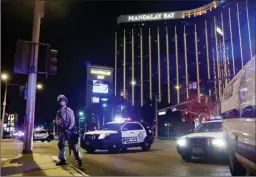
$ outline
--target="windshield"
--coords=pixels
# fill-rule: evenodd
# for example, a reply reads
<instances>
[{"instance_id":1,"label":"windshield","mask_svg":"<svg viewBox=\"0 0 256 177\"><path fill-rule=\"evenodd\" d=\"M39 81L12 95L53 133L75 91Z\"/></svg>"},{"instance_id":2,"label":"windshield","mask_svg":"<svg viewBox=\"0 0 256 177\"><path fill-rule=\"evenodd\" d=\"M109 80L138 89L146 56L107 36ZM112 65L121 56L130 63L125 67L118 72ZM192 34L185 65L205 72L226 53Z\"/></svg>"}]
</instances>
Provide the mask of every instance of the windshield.
<instances>
[{"instance_id":1,"label":"windshield","mask_svg":"<svg viewBox=\"0 0 256 177\"><path fill-rule=\"evenodd\" d=\"M194 132L196 133L203 132L221 132L223 131L223 127L222 122L209 122L207 123L203 123L201 124L196 128Z\"/></svg>"},{"instance_id":2,"label":"windshield","mask_svg":"<svg viewBox=\"0 0 256 177\"><path fill-rule=\"evenodd\" d=\"M124 123L113 123L109 124L105 124L100 130L112 130L116 131L120 130L123 124Z\"/></svg>"}]
</instances>

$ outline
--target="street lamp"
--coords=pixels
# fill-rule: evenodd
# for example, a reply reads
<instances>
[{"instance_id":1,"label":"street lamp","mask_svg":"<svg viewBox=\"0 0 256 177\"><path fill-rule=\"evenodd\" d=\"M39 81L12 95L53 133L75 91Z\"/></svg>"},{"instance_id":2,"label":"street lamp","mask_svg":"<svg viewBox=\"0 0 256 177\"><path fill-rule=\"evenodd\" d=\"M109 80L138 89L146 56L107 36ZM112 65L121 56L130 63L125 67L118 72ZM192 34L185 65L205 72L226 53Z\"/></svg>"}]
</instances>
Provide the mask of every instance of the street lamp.
<instances>
[{"instance_id":1,"label":"street lamp","mask_svg":"<svg viewBox=\"0 0 256 177\"><path fill-rule=\"evenodd\" d=\"M43 85L39 83L36 85L37 90L38 89L39 90L43 89Z\"/></svg>"},{"instance_id":2,"label":"street lamp","mask_svg":"<svg viewBox=\"0 0 256 177\"><path fill-rule=\"evenodd\" d=\"M105 108L107 107L107 104L105 103L102 104L103 109L103 113L102 122L102 127L105 123L105 114L104 116L105 112Z\"/></svg>"},{"instance_id":3,"label":"street lamp","mask_svg":"<svg viewBox=\"0 0 256 177\"><path fill-rule=\"evenodd\" d=\"M170 127L170 123L168 122L169 123L165 123L165 127L167 127L167 136L169 139L170 134L169 136Z\"/></svg>"},{"instance_id":4,"label":"street lamp","mask_svg":"<svg viewBox=\"0 0 256 177\"><path fill-rule=\"evenodd\" d=\"M1 74L1 79L5 81L8 80L9 77L8 76L6 73L2 73L4 74Z\"/></svg>"},{"instance_id":5,"label":"street lamp","mask_svg":"<svg viewBox=\"0 0 256 177\"><path fill-rule=\"evenodd\" d=\"M84 114L81 110L79 113L79 116L83 116Z\"/></svg>"},{"instance_id":6,"label":"street lamp","mask_svg":"<svg viewBox=\"0 0 256 177\"><path fill-rule=\"evenodd\" d=\"M81 128L81 119L84 115L84 112L83 111L79 111L78 115L79 113L78 124L79 134L80 136Z\"/></svg>"},{"instance_id":7,"label":"street lamp","mask_svg":"<svg viewBox=\"0 0 256 177\"><path fill-rule=\"evenodd\" d=\"M6 105L7 91L7 87L8 89L7 85L8 85L7 81L9 77L8 78L8 74L4 73L2 73L1 76L1 80L5 81L5 90L3 103L2 118L1 125L2 123L1 128L1 138L3 138L4 121L5 113Z\"/></svg>"},{"instance_id":8,"label":"street lamp","mask_svg":"<svg viewBox=\"0 0 256 177\"><path fill-rule=\"evenodd\" d=\"M132 82L131 80L131 85L134 85L132 86L136 85L136 81L134 79Z\"/></svg>"},{"instance_id":9,"label":"street lamp","mask_svg":"<svg viewBox=\"0 0 256 177\"><path fill-rule=\"evenodd\" d=\"M178 90L179 88L180 90L180 86L178 85L174 87Z\"/></svg>"}]
</instances>

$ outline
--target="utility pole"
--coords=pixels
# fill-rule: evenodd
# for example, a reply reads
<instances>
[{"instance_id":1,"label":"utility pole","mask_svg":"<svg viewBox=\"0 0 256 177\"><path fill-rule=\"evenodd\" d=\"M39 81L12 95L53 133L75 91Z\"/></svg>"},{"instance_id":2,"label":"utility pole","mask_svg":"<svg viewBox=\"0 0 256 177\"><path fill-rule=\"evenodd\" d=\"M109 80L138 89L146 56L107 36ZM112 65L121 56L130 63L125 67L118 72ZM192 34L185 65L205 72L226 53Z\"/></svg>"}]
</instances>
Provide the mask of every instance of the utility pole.
<instances>
[{"instance_id":1,"label":"utility pole","mask_svg":"<svg viewBox=\"0 0 256 177\"><path fill-rule=\"evenodd\" d=\"M78 121L78 130L79 136L80 138L81 127L80 123L81 125L80 118L79 116Z\"/></svg>"},{"instance_id":2,"label":"utility pole","mask_svg":"<svg viewBox=\"0 0 256 177\"><path fill-rule=\"evenodd\" d=\"M55 121L53 121L53 129L54 139L56 134L55 128L56 124L55 125Z\"/></svg>"},{"instance_id":3,"label":"utility pole","mask_svg":"<svg viewBox=\"0 0 256 177\"><path fill-rule=\"evenodd\" d=\"M155 132L155 138L158 139L158 99L156 94L155 96L155 119L156 123Z\"/></svg>"},{"instance_id":4,"label":"utility pole","mask_svg":"<svg viewBox=\"0 0 256 177\"><path fill-rule=\"evenodd\" d=\"M3 104L2 117L2 121L1 125L2 123L1 128L1 137L3 140L3 131L4 127L5 113L6 106L7 92L8 84L6 80L5 85L5 90Z\"/></svg>"},{"instance_id":5,"label":"utility pole","mask_svg":"<svg viewBox=\"0 0 256 177\"><path fill-rule=\"evenodd\" d=\"M169 128L170 124L168 121L167 125L167 129L168 135L167 133L168 139L169 137L170 126Z\"/></svg>"},{"instance_id":6,"label":"utility pole","mask_svg":"<svg viewBox=\"0 0 256 177\"><path fill-rule=\"evenodd\" d=\"M33 139L34 119L35 109L36 89L37 77L38 59L39 39L40 34L40 30L41 18L43 17L44 13L44 7L45 1L41 0L35 0L35 4L33 21L32 38L32 46L31 55L30 72L28 78L28 92L27 103L25 121L25 130L23 148L22 154L32 154L33 152Z\"/></svg>"}]
</instances>

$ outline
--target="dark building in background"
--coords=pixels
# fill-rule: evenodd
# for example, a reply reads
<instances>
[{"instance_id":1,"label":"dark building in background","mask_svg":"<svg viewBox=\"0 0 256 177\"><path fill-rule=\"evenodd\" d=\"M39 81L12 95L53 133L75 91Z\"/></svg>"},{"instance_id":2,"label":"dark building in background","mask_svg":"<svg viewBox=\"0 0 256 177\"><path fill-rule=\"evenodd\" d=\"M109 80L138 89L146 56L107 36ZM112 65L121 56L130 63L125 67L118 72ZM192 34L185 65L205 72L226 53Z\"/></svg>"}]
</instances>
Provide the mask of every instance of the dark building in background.
<instances>
[{"instance_id":1,"label":"dark building in background","mask_svg":"<svg viewBox=\"0 0 256 177\"><path fill-rule=\"evenodd\" d=\"M88 66L87 69L87 80L86 101L86 110L88 128L96 127L100 127L105 121L105 123L112 120L112 115L113 93L113 68L98 66Z\"/></svg>"},{"instance_id":2,"label":"dark building in background","mask_svg":"<svg viewBox=\"0 0 256 177\"><path fill-rule=\"evenodd\" d=\"M159 106L163 107L180 103L188 99L190 94L203 95L208 95L217 103L220 99L224 88L230 80L255 53L255 14L256 2L252 1L215 1L204 6L194 9L174 12L152 13L145 14L123 15L118 18L115 48L116 53L115 68L115 96L122 96L131 109L134 119L148 119L153 121L154 113L153 107L154 103L154 96L157 95L159 99Z\"/></svg>"}]
</instances>

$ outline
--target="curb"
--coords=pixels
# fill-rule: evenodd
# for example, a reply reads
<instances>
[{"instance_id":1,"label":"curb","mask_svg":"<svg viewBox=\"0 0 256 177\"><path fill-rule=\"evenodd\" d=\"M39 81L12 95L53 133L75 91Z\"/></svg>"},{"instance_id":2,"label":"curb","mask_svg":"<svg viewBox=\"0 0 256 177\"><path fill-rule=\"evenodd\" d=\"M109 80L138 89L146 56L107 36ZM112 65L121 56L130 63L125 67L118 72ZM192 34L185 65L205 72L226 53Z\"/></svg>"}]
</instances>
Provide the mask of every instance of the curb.
<instances>
[{"instance_id":1,"label":"curb","mask_svg":"<svg viewBox=\"0 0 256 177\"><path fill-rule=\"evenodd\" d=\"M76 175L74 176L81 176L82 175L83 176L91 176L87 174L83 172L83 171L76 167L68 163L66 164L71 167L73 169L81 175ZM50 156L56 161L58 161L58 158L55 156Z\"/></svg>"}]
</instances>

